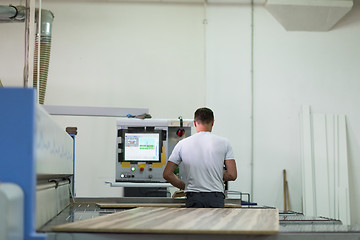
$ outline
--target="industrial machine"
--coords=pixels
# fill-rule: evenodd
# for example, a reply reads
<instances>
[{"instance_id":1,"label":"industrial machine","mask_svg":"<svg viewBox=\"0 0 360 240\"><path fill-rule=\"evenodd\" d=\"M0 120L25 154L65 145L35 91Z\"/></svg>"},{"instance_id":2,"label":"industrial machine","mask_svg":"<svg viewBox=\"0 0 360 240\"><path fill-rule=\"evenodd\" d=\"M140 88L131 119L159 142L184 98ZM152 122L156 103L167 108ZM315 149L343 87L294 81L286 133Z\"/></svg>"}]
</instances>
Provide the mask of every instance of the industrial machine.
<instances>
[{"instance_id":1,"label":"industrial machine","mask_svg":"<svg viewBox=\"0 0 360 240\"><path fill-rule=\"evenodd\" d=\"M1 154L0 177L0 239L45 239L45 235L36 233L35 229L39 228L59 213L69 205L72 193L73 165L74 158L73 138L52 119L49 115L36 101L36 92L32 89L0 88L0 95L1 108L0 115L1 130L0 139L0 150Z\"/></svg>"},{"instance_id":2,"label":"industrial machine","mask_svg":"<svg viewBox=\"0 0 360 240\"><path fill-rule=\"evenodd\" d=\"M150 188L156 183L165 183L162 174L166 164L167 160L175 146L179 141L191 135L191 128L193 124L192 120L183 120L181 116L179 119L172 120L166 119L151 119L121 118L117 120L117 143L116 164L116 182L122 183L126 182L139 183L153 183L144 188L140 189L143 194L137 194L140 188L124 188L125 196L149 196L150 191L152 196L166 196L164 187L160 189ZM181 179L181 164L176 171ZM159 190L163 190L161 194Z\"/></svg>"},{"instance_id":3,"label":"industrial machine","mask_svg":"<svg viewBox=\"0 0 360 240\"><path fill-rule=\"evenodd\" d=\"M120 198L99 197L95 198L81 198L72 196L72 183L74 156L74 141L68 133L61 129L43 108L36 103L36 93L31 89L0 89L0 102L5 103L1 106L0 117L1 128L0 141L0 239L50 239L108 239L150 239L154 240L165 239L267 239L281 240L296 239L324 239L328 240L345 239L358 240L360 236L360 227L344 225L338 220L324 217L308 216L294 212L280 212L277 220L280 226L278 233L271 235L246 232L238 234L230 233L225 228L212 234L202 231L194 233L194 225L189 225L184 221L181 225L181 233L165 228L166 221L181 217L175 214L166 218L162 215L144 228L129 233L128 225L139 223L128 219L114 218L115 222L126 222L125 228L116 229L112 232L88 231L81 228L71 232L55 230L59 225L77 222L123 211L132 208L142 214L142 210L150 205L161 210L167 205L175 212L185 204L184 199L160 198L134 198L130 197ZM191 121L184 121L181 127L181 120L118 119L117 130L119 134L117 138L116 183L123 184L165 184L160 177L167 158L178 141L191 134ZM227 214L213 222L232 223L233 215ZM241 206L249 212L258 209L274 209L269 206ZM195 222L210 217L207 211L205 214L193 214ZM226 203L235 204L240 199L227 199ZM123 208L116 207L117 204L122 204ZM112 226L113 222L107 226Z\"/></svg>"}]
</instances>

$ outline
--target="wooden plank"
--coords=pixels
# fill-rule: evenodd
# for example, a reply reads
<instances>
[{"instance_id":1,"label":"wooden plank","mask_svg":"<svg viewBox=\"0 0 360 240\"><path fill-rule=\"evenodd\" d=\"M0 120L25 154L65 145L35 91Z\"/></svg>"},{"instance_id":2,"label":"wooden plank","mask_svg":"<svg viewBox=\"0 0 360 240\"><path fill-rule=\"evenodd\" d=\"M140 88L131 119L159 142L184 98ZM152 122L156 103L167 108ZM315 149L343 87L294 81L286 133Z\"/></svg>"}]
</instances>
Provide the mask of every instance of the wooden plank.
<instances>
[{"instance_id":1,"label":"wooden plank","mask_svg":"<svg viewBox=\"0 0 360 240\"><path fill-rule=\"evenodd\" d=\"M100 207L101 208L126 208L145 207L170 207L174 208L179 207L185 207L185 203L97 203L96 205ZM240 208L241 206L240 204L226 203L225 204L225 208Z\"/></svg>"},{"instance_id":2,"label":"wooden plank","mask_svg":"<svg viewBox=\"0 0 360 240\"><path fill-rule=\"evenodd\" d=\"M277 209L240 209L234 208L230 209L222 208L165 208L141 207L95 218L53 227L51 231L60 232L91 232L114 233L163 233L182 234L186 233L195 234L277 234L279 231L279 214Z\"/></svg>"},{"instance_id":3,"label":"wooden plank","mask_svg":"<svg viewBox=\"0 0 360 240\"><path fill-rule=\"evenodd\" d=\"M313 181L314 178L313 173L313 165L312 158L313 160L312 137L312 126L310 112L310 106L302 106L302 119L301 123L302 123L301 127L302 133L302 145L301 143L302 151L302 173L303 195L303 211L305 215L315 216L315 205Z\"/></svg>"},{"instance_id":4,"label":"wooden plank","mask_svg":"<svg viewBox=\"0 0 360 240\"><path fill-rule=\"evenodd\" d=\"M329 114L327 115L326 116L327 135L327 139L328 167L328 175L329 195L329 215L328 217L335 219L335 165L335 117L333 114Z\"/></svg>"},{"instance_id":5,"label":"wooden plank","mask_svg":"<svg viewBox=\"0 0 360 240\"><path fill-rule=\"evenodd\" d=\"M339 181L339 135L339 122L338 115L335 115L334 122L335 129L334 132L334 143L335 147L334 156L334 164L335 168L334 173L335 171L334 179L335 183L334 190L334 203L335 207L334 211L335 215L335 219L339 219L339 187L338 189Z\"/></svg>"},{"instance_id":6,"label":"wooden plank","mask_svg":"<svg viewBox=\"0 0 360 240\"><path fill-rule=\"evenodd\" d=\"M97 203L96 205L100 207L101 208L127 208L146 207L170 207L174 208L181 207L185 207L185 203Z\"/></svg>"},{"instance_id":7,"label":"wooden plank","mask_svg":"<svg viewBox=\"0 0 360 240\"><path fill-rule=\"evenodd\" d=\"M346 125L346 119L344 115L339 115L339 153L339 190L338 195L339 193L339 218L343 223L345 225L349 225L350 223L349 191L348 168L347 142Z\"/></svg>"},{"instance_id":8,"label":"wooden plank","mask_svg":"<svg viewBox=\"0 0 360 240\"><path fill-rule=\"evenodd\" d=\"M329 196L328 172L327 147L327 140L326 121L325 114L317 114L313 114L313 148L314 156L313 160L314 164L315 177L314 179L316 195L315 199L316 205L316 216L329 217L330 213Z\"/></svg>"}]
</instances>

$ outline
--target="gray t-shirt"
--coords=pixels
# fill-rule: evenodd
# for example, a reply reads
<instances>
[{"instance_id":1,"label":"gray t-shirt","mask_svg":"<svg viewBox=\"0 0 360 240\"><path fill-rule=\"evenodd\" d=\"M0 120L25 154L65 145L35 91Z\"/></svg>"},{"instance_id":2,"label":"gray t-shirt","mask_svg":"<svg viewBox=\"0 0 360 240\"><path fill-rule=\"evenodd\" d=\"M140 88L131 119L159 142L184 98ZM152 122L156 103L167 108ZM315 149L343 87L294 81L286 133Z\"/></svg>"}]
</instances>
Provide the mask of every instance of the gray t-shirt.
<instances>
[{"instance_id":1,"label":"gray t-shirt","mask_svg":"<svg viewBox=\"0 0 360 240\"><path fill-rule=\"evenodd\" d=\"M215 135L210 132L200 132L182 140L177 144L168 160L178 165L182 162L182 169L184 172L185 192L224 192L223 173L224 161L227 160L234 159L234 156L232 148L228 140L224 138Z\"/></svg>"}]
</instances>

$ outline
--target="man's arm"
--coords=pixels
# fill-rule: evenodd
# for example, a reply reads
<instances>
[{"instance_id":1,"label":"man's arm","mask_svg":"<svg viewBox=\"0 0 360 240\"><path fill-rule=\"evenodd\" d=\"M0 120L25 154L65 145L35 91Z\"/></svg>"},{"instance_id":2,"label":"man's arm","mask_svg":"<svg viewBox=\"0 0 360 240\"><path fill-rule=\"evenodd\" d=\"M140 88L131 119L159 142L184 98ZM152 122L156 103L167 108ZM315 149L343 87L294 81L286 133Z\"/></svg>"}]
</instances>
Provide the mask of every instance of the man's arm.
<instances>
[{"instance_id":1,"label":"man's arm","mask_svg":"<svg viewBox=\"0 0 360 240\"><path fill-rule=\"evenodd\" d=\"M174 174L175 169L179 166L178 165L170 161L168 161L166 166L163 172L163 178L173 185L174 186L182 190L186 189L185 188L185 183Z\"/></svg>"},{"instance_id":2,"label":"man's arm","mask_svg":"<svg viewBox=\"0 0 360 240\"><path fill-rule=\"evenodd\" d=\"M234 159L229 159L231 160L226 160L224 161L225 163L226 170L224 171L223 178L224 181L232 181L236 180L237 176L237 172L236 163Z\"/></svg>"}]
</instances>

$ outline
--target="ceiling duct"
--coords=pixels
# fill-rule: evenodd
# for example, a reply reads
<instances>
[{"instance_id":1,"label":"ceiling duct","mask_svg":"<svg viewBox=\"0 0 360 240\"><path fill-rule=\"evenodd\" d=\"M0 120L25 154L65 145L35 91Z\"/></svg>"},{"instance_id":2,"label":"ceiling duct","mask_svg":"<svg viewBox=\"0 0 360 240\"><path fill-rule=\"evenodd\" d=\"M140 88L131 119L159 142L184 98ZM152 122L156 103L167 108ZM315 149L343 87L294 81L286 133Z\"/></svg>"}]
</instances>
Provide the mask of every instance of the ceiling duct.
<instances>
[{"instance_id":1,"label":"ceiling duct","mask_svg":"<svg viewBox=\"0 0 360 240\"><path fill-rule=\"evenodd\" d=\"M343 17L350 11L353 6L353 0L267 0L265 4L266 8L281 25L288 31L328 31Z\"/></svg>"}]
</instances>

